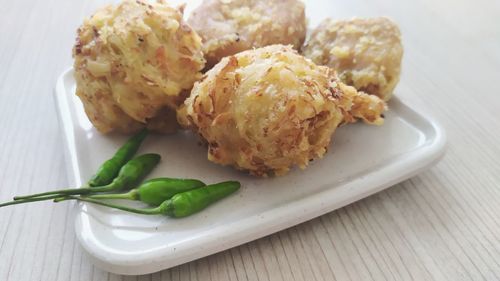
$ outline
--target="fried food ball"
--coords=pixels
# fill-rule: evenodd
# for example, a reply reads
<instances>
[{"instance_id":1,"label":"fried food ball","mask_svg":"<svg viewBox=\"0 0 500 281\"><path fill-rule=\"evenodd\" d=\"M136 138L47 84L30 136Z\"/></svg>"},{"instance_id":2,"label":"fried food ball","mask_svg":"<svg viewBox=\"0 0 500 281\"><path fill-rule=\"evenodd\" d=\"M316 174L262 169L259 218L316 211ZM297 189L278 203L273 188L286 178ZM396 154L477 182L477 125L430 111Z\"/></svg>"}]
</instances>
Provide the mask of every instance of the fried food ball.
<instances>
[{"instance_id":1,"label":"fried food ball","mask_svg":"<svg viewBox=\"0 0 500 281\"><path fill-rule=\"evenodd\" d=\"M334 71L327 67L317 65L297 53L291 46L272 45L265 47L246 51L224 58L197 83L182 107L178 111L178 119L181 124L197 131L208 144L208 160L224 165L232 165L241 170L248 170L252 174L260 176L285 174L294 164L304 169L310 160L323 157L333 133L342 122L354 122L356 118L364 118L368 123L379 124L383 122L381 115L385 108L385 103L376 97L357 92L354 88L339 82Z\"/></svg>"},{"instance_id":2,"label":"fried food ball","mask_svg":"<svg viewBox=\"0 0 500 281\"><path fill-rule=\"evenodd\" d=\"M311 37L303 48L303 55L311 59L317 64L326 65L336 70L344 83L353 86L357 89L379 97L387 101L391 98L392 93L399 80L403 50L400 31L396 24L386 18L380 17L363 19L358 18L336 21L329 19L324 20L312 33Z\"/></svg>"},{"instance_id":3,"label":"fried food ball","mask_svg":"<svg viewBox=\"0 0 500 281\"><path fill-rule=\"evenodd\" d=\"M257 0L204 0L202 4L191 13L188 23L198 32L203 39L205 56L207 60L207 66L212 67L224 57L235 54L241 51L273 44L290 44L299 49L305 38L306 30L305 5L299 0L269 0L265 1Z\"/></svg>"},{"instance_id":4,"label":"fried food ball","mask_svg":"<svg viewBox=\"0 0 500 281\"><path fill-rule=\"evenodd\" d=\"M161 2L149 4L141 1L126 0L115 6L108 6L99 10L95 14L85 21L78 31L77 41L73 49L75 77L77 86L76 93L82 101L86 112L90 120L99 131L103 133L114 131L125 133L131 133L147 125L151 119L153 129L168 132L174 131L177 126L175 115L175 111L193 85L200 77L205 61L203 57L201 39L183 20L182 12ZM158 113L167 118L157 117Z\"/></svg>"}]
</instances>

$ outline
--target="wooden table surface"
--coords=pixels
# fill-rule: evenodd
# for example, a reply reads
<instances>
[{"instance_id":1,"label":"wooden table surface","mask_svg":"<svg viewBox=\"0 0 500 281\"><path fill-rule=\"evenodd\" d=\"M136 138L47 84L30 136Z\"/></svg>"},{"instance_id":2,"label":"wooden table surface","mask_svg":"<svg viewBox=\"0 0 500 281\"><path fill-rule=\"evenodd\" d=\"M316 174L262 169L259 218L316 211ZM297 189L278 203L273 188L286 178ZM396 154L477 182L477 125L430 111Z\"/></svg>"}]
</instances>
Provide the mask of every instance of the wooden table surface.
<instances>
[{"instance_id":1,"label":"wooden table surface","mask_svg":"<svg viewBox=\"0 0 500 281\"><path fill-rule=\"evenodd\" d=\"M71 204L40 203L0 209L0 280L215 280L500 280L500 90L496 84L500 79L500 2L496 0L427 0L415 1L377 0L325 1L323 12L338 17L387 15L399 23L404 37L405 53L402 80L395 93L405 102L436 117L446 129L449 141L447 153L441 162L424 173L375 195L324 216L250 243L158 273L142 276L116 276L93 266L75 238L74 225L70 214ZM83 18L105 2L93 0L82 1L54 0L38 1L20 0L14 1L0 0L0 168L0 201L9 200L13 194L31 193L67 185L61 135L53 98L53 89L57 76L72 64L70 53L77 27Z\"/></svg>"}]
</instances>

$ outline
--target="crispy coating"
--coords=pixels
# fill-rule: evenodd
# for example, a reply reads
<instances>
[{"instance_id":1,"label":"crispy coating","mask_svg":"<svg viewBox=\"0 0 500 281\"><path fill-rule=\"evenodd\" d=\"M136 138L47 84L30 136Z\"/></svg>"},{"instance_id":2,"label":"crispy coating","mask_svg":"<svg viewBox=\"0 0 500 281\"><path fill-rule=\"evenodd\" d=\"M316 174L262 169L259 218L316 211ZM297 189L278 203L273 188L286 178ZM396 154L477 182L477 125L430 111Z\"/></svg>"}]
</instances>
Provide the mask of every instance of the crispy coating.
<instances>
[{"instance_id":1,"label":"crispy coating","mask_svg":"<svg viewBox=\"0 0 500 281\"><path fill-rule=\"evenodd\" d=\"M265 47L246 51L224 58L199 81L194 86L190 96L178 111L178 119L181 124L197 131L208 144L208 159L216 163L234 166L258 176L265 176L270 174L283 175L294 165L305 168L310 160L323 157L333 133L342 122L353 122L359 117L369 123L380 124L384 121L380 116L385 109L385 103L376 97L358 93L354 88L339 82L334 71L327 67L318 66L297 53L291 46L272 45Z\"/></svg>"},{"instance_id":2,"label":"crispy coating","mask_svg":"<svg viewBox=\"0 0 500 281\"><path fill-rule=\"evenodd\" d=\"M177 126L174 109L184 100L182 93L191 89L195 81L199 79L205 62L203 57L201 39L182 19L182 11L173 8L161 2L149 4L141 1L126 0L115 6L108 6L99 10L95 14L85 21L78 31L77 41L73 49L75 76L77 87L76 93L83 102L87 115L96 128L103 133L114 131L125 133L131 133L145 126L164 132L173 132Z\"/></svg>"},{"instance_id":3,"label":"crispy coating","mask_svg":"<svg viewBox=\"0 0 500 281\"><path fill-rule=\"evenodd\" d=\"M358 18L347 20L335 21L331 19L324 20L312 33L310 38L302 50L304 55L320 65L326 65L335 69L343 82L353 86L357 89L377 96L385 100L389 100L395 87L399 80L403 50L399 28L389 19L381 17L364 19Z\"/></svg>"},{"instance_id":4,"label":"crispy coating","mask_svg":"<svg viewBox=\"0 0 500 281\"><path fill-rule=\"evenodd\" d=\"M193 28L202 36L204 44L204 51L207 61L207 66L213 66L223 57L256 47L261 47L273 44L290 44L299 49L305 38L306 30L305 5L299 0L269 0L265 1L257 0L204 0L202 4L192 12L188 21Z\"/></svg>"}]
</instances>

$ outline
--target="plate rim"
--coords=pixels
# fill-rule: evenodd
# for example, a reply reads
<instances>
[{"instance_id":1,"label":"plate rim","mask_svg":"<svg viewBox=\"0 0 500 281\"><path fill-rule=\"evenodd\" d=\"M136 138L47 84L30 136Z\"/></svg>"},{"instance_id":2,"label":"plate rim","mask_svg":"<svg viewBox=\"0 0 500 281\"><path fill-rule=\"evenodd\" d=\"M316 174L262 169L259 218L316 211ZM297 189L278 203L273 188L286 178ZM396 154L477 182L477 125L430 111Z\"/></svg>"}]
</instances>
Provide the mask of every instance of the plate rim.
<instances>
[{"instance_id":1,"label":"plate rim","mask_svg":"<svg viewBox=\"0 0 500 281\"><path fill-rule=\"evenodd\" d=\"M440 160L444 154L447 140L445 131L435 119L427 114L423 114L407 105L398 98L393 96L391 103L403 107L411 113L429 124L435 135L432 142L406 154L410 156L411 161L394 161L377 170L369 171L361 178L355 178L330 188L293 202L265 211L255 220L255 215L239 220L237 224L244 224L245 228L231 228L233 223L215 227L220 231L207 233L203 239L198 239L195 244L185 249L181 247L175 248L176 257L172 259L172 249L166 247L147 253L141 254L141 258L130 260L130 254L121 254L104 250L91 233L84 226L85 215L84 204L75 204L75 229L78 240L95 265L115 274L134 275L152 273L194 260L258 239L276 232L299 224L340 208L381 191L413 176ZM75 156L76 151L75 130L68 105L69 100L65 86L65 82L70 75L72 80L73 68L71 67L58 76L54 94L58 114L59 123L63 132L64 151L68 178L70 184L77 184L79 176L78 162ZM225 234L223 242L216 235L223 229ZM312 203L316 204L321 201L320 207L314 208L308 208ZM364 188L365 182L370 182L371 189ZM397 170L399 176L393 176ZM348 195L354 191L355 195Z\"/></svg>"}]
</instances>

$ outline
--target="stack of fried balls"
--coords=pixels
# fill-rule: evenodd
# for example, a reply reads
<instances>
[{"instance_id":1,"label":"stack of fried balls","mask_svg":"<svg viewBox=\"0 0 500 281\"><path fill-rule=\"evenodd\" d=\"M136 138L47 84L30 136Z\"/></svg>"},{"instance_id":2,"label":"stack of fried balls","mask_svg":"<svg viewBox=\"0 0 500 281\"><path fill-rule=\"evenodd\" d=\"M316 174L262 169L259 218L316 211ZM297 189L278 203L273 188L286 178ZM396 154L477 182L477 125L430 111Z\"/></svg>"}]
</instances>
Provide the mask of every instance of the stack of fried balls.
<instances>
[{"instance_id":1,"label":"stack of fried balls","mask_svg":"<svg viewBox=\"0 0 500 281\"><path fill-rule=\"evenodd\" d=\"M363 120L367 124L382 125L386 104L399 80L403 50L399 28L387 18L375 18L343 20L327 19L312 31L305 43L307 28L304 3L299 0L206 0L192 12L187 21L183 19L184 7L173 7L167 3L125 0L118 4L100 9L80 26L73 51L76 89L88 117L97 130L102 133L115 132L129 134L145 128L162 133L173 133L181 128L192 130L200 135L208 147L208 160L219 164L229 165L257 176L284 175L294 166L305 168L311 160L321 158L326 152L334 132L341 125Z\"/></svg>"}]
</instances>

